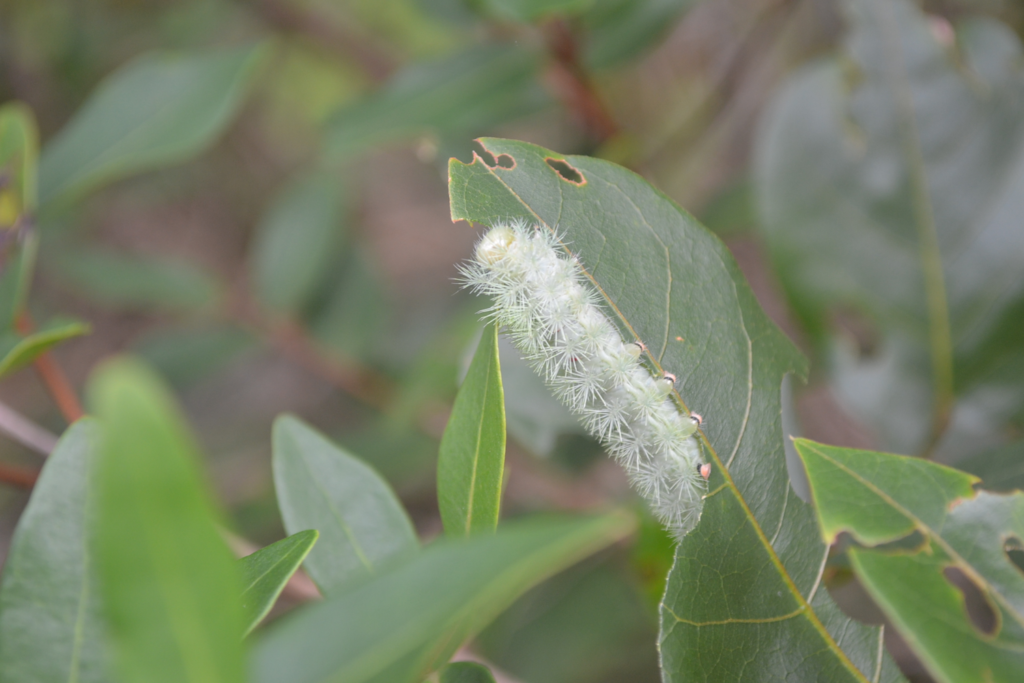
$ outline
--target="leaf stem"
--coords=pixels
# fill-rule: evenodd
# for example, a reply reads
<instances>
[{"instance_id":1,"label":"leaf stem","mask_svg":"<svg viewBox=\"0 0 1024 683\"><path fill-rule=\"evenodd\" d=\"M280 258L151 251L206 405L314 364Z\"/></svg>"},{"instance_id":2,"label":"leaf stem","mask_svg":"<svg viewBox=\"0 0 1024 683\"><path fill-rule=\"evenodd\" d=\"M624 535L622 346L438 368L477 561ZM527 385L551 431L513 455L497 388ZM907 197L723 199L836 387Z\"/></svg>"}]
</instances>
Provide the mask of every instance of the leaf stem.
<instances>
[{"instance_id":1,"label":"leaf stem","mask_svg":"<svg viewBox=\"0 0 1024 683\"><path fill-rule=\"evenodd\" d=\"M38 473L31 470L5 464L0 464L0 482L6 483L19 488L30 489L34 486L38 478Z\"/></svg>"},{"instance_id":2,"label":"leaf stem","mask_svg":"<svg viewBox=\"0 0 1024 683\"><path fill-rule=\"evenodd\" d=\"M589 75L579 59L578 43L566 20L556 19L547 23L543 28L548 50L554 61L551 73L552 84L557 94L564 104L580 121L597 143L601 143L614 136L619 132L619 128L593 84Z\"/></svg>"},{"instance_id":3,"label":"leaf stem","mask_svg":"<svg viewBox=\"0 0 1024 683\"><path fill-rule=\"evenodd\" d=\"M57 443L58 437L47 431L0 401L0 431L6 434L23 445L45 456L49 455Z\"/></svg>"},{"instance_id":4,"label":"leaf stem","mask_svg":"<svg viewBox=\"0 0 1024 683\"><path fill-rule=\"evenodd\" d=\"M40 377L66 420L70 424L76 421L84 415L84 411L72 385L64 372L48 352L42 352L33 362L36 371ZM27 311L22 311L18 317L16 326L19 332L26 335L34 332L35 326Z\"/></svg>"}]
</instances>

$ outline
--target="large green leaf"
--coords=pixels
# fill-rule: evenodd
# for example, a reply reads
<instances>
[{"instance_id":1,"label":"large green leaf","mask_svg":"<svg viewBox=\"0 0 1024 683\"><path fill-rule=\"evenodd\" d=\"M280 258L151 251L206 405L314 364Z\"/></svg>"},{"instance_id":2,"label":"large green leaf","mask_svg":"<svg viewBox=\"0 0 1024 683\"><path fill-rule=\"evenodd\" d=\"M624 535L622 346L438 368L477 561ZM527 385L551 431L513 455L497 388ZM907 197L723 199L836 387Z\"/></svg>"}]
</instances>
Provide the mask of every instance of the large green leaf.
<instances>
[{"instance_id":1,"label":"large green leaf","mask_svg":"<svg viewBox=\"0 0 1024 683\"><path fill-rule=\"evenodd\" d=\"M13 536L0 587L0 680L46 683L88 683L106 680L101 621L93 571L86 542L90 516L90 470L97 438L97 426L90 418L71 425L47 460Z\"/></svg>"},{"instance_id":2,"label":"large green leaf","mask_svg":"<svg viewBox=\"0 0 1024 683\"><path fill-rule=\"evenodd\" d=\"M707 416L702 442L714 466L700 524L679 545L662 606L661 654L665 680L760 680L799 677L845 680L897 680L896 668L879 650L880 632L843 617L820 583L828 548L815 537L813 511L792 492L787 473L780 423L780 385L784 373L805 371L805 363L794 347L764 315L726 247L687 213L632 172L599 159L562 155L525 143L485 138L481 142L496 160L506 155L515 167L489 166L478 156L470 166L453 159L449 169L452 217L487 224L519 217L557 231L571 247L624 331L645 341L652 366L677 374L678 391L686 405Z\"/></svg>"},{"instance_id":3,"label":"large green leaf","mask_svg":"<svg viewBox=\"0 0 1024 683\"><path fill-rule=\"evenodd\" d=\"M879 549L851 548L849 553L854 572L937 680L948 683L1019 680L1024 664L1024 576L1006 554L1007 549L1020 549L1024 540L1024 493L1005 496L974 492L972 485L978 480L972 475L916 458L830 446L801 439L794 443L805 465L823 536L830 543L844 530L865 546L879 546L916 534L914 548ZM969 617L963 593L947 579L950 568L959 569L980 592L997 617L991 631L985 631Z\"/></svg>"},{"instance_id":4,"label":"large green leaf","mask_svg":"<svg viewBox=\"0 0 1024 683\"><path fill-rule=\"evenodd\" d=\"M73 199L104 184L132 174L183 161L199 153L215 139L235 115L253 78L260 56L266 51L259 47L248 46L189 55L155 53L146 55L123 67L105 80L79 110L73 119L44 148L40 166L39 199L44 204Z\"/></svg>"},{"instance_id":5,"label":"large green leaf","mask_svg":"<svg viewBox=\"0 0 1024 683\"><path fill-rule=\"evenodd\" d=\"M185 261L124 254L100 249L79 248L58 255L54 260L53 274L80 294L90 297L98 303L113 308L138 309L146 310L157 309L178 312L212 308L219 302L223 293L221 285L215 277L193 264Z\"/></svg>"},{"instance_id":6,"label":"large green leaf","mask_svg":"<svg viewBox=\"0 0 1024 683\"><path fill-rule=\"evenodd\" d=\"M338 179L329 174L312 174L297 179L287 186L273 202L257 228L250 258L255 293L261 304L272 310L295 314L306 304L327 276L344 238L344 200Z\"/></svg>"},{"instance_id":7,"label":"large green leaf","mask_svg":"<svg viewBox=\"0 0 1024 683\"><path fill-rule=\"evenodd\" d=\"M414 553L419 546L415 532L405 511L386 482L370 467L343 450L295 417L284 415L275 420L273 432L273 470L278 502L285 528L290 535L310 528L318 530L320 539L305 561L307 571L323 592L329 595L349 584L377 573L385 566Z\"/></svg>"},{"instance_id":8,"label":"large green leaf","mask_svg":"<svg viewBox=\"0 0 1024 683\"><path fill-rule=\"evenodd\" d=\"M90 398L104 430L95 474L97 486L96 564L108 627L121 682L216 683L243 681L241 584L236 565L219 531L213 507L200 473L196 448L169 395L152 373L132 360L118 359L103 365L89 382Z\"/></svg>"},{"instance_id":9,"label":"large green leaf","mask_svg":"<svg viewBox=\"0 0 1024 683\"><path fill-rule=\"evenodd\" d=\"M284 587L313 547L318 537L317 530L306 530L287 537L240 559L243 590L242 595L242 607L248 622L245 630L248 634L270 611Z\"/></svg>"},{"instance_id":10,"label":"large green leaf","mask_svg":"<svg viewBox=\"0 0 1024 683\"><path fill-rule=\"evenodd\" d=\"M84 323L63 321L53 321L42 328L24 337L13 333L0 337L0 376L6 375L26 365L50 348L69 339L86 334L90 331L90 327Z\"/></svg>"},{"instance_id":11,"label":"large green leaf","mask_svg":"<svg viewBox=\"0 0 1024 683\"><path fill-rule=\"evenodd\" d=\"M498 354L497 328L489 324L484 332L456 398L440 444L437 470L438 504L446 533L455 537L481 531L493 531L498 525L505 451L505 416L501 372Z\"/></svg>"},{"instance_id":12,"label":"large green leaf","mask_svg":"<svg viewBox=\"0 0 1024 683\"><path fill-rule=\"evenodd\" d=\"M257 683L365 682L388 669L387 683L415 683L445 662L464 639L481 628L529 587L631 532L634 520L621 513L582 519L537 519L509 522L496 533L438 541L409 561L305 611L271 629L256 651L252 679Z\"/></svg>"},{"instance_id":13,"label":"large green leaf","mask_svg":"<svg viewBox=\"0 0 1024 683\"><path fill-rule=\"evenodd\" d=\"M992 20L977 20L959 25L956 46L941 45L934 25L911 0L847 0L849 30L844 56L805 68L784 87L760 128L755 159L755 178L761 221L780 277L792 304L812 334L824 342L832 308L866 312L880 328L877 353L863 360L839 344L835 383L840 396L873 430L889 450L917 453L944 426L954 397L982 401L984 390L998 384L1001 401L1012 395L1008 412L1024 406L1024 365L1017 360L1024 335L1024 277L1019 265L1024 257L1024 234L1018 222L1024 206L1024 61L1019 40L1009 28ZM1001 426L998 414L976 429L982 436Z\"/></svg>"},{"instance_id":14,"label":"large green leaf","mask_svg":"<svg viewBox=\"0 0 1024 683\"><path fill-rule=\"evenodd\" d=\"M550 99L536 79L542 62L539 53L519 46L491 45L476 47L439 60L416 64L401 72L379 92L338 112L329 122L326 141L328 157L338 160L360 153L380 144L403 141L430 134L437 136L455 133L478 134L481 130L535 111L549 103Z\"/></svg>"}]
</instances>

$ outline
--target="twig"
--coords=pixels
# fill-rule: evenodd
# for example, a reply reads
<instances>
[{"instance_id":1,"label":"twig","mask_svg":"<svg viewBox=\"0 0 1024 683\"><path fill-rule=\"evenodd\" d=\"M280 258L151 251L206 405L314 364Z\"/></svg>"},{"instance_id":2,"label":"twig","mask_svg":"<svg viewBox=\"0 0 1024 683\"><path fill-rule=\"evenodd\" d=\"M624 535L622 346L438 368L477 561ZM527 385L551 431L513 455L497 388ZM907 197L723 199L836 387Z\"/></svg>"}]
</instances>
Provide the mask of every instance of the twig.
<instances>
[{"instance_id":1,"label":"twig","mask_svg":"<svg viewBox=\"0 0 1024 683\"><path fill-rule=\"evenodd\" d=\"M396 62L376 45L354 31L350 30L337 21L320 15L308 9L296 6L285 0L260 0L253 5L263 18L280 30L301 34L325 50L357 63L371 80L377 83L387 80L396 68Z\"/></svg>"},{"instance_id":2,"label":"twig","mask_svg":"<svg viewBox=\"0 0 1024 683\"><path fill-rule=\"evenodd\" d=\"M543 27L548 49L554 61L550 74L550 78L554 89L565 105L581 122L596 142L601 143L617 134L619 128L594 86L586 70L579 61L578 44L569 26L564 20L557 19L549 22Z\"/></svg>"},{"instance_id":3,"label":"twig","mask_svg":"<svg viewBox=\"0 0 1024 683\"><path fill-rule=\"evenodd\" d=\"M8 406L0 402L0 431L6 434L23 445L45 456L51 454L59 438L33 422Z\"/></svg>"},{"instance_id":4,"label":"twig","mask_svg":"<svg viewBox=\"0 0 1024 683\"><path fill-rule=\"evenodd\" d=\"M47 388L68 424L75 422L84 415L84 411L72 385L63 371L48 352L42 352L33 362L35 369ZM35 327L33 322L27 312L22 312L17 319L17 328L19 332L26 335L32 333Z\"/></svg>"},{"instance_id":5,"label":"twig","mask_svg":"<svg viewBox=\"0 0 1024 683\"><path fill-rule=\"evenodd\" d=\"M0 482L6 483L15 486L19 488L30 489L34 486L38 478L38 472L22 468L0 463Z\"/></svg>"}]
</instances>

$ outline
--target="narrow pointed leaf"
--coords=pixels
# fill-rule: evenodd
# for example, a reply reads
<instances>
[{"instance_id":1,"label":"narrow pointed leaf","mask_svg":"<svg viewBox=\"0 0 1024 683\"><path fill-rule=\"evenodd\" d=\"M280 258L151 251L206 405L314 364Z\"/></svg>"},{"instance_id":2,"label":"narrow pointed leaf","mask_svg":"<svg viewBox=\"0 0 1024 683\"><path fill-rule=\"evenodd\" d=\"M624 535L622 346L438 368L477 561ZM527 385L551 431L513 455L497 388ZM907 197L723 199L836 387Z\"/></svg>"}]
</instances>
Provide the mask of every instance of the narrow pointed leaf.
<instances>
[{"instance_id":1,"label":"narrow pointed leaf","mask_svg":"<svg viewBox=\"0 0 1024 683\"><path fill-rule=\"evenodd\" d=\"M0 243L4 256L3 266L0 270L0 334L10 328L24 305L27 295L35 262L37 239L32 233L31 223L36 201L38 135L34 118L30 110L22 103L10 103L0 106L0 194Z\"/></svg>"},{"instance_id":2,"label":"narrow pointed leaf","mask_svg":"<svg viewBox=\"0 0 1024 683\"><path fill-rule=\"evenodd\" d=\"M239 560L242 579L242 606L247 622L245 630L246 634L252 631L269 612L283 589L313 547L318 537L317 530L306 530L290 536L263 548Z\"/></svg>"},{"instance_id":3,"label":"narrow pointed leaf","mask_svg":"<svg viewBox=\"0 0 1024 683\"><path fill-rule=\"evenodd\" d=\"M241 104L264 50L256 45L189 55L150 53L121 68L102 82L73 118L44 148L40 165L39 202L45 204L73 199L104 184L136 173L187 160L208 146L231 120Z\"/></svg>"},{"instance_id":4,"label":"narrow pointed leaf","mask_svg":"<svg viewBox=\"0 0 1024 683\"><path fill-rule=\"evenodd\" d=\"M89 418L73 424L65 433L47 460L13 536L0 587L0 680L46 683L90 683L106 681L105 646L94 573L86 543L90 517L90 468L94 458L98 432L96 423Z\"/></svg>"},{"instance_id":5,"label":"narrow pointed leaf","mask_svg":"<svg viewBox=\"0 0 1024 683\"><path fill-rule=\"evenodd\" d=\"M439 508L446 533L452 536L462 536L481 531L492 531L497 527L499 514L505 451L505 412L496 328L489 324L484 331L466 376L456 398L440 444L437 479Z\"/></svg>"},{"instance_id":6,"label":"narrow pointed leaf","mask_svg":"<svg viewBox=\"0 0 1024 683\"><path fill-rule=\"evenodd\" d=\"M271 628L255 652L252 679L256 683L306 683L386 681L390 683L418 683L432 670L444 664L463 640L479 630L531 586L630 533L635 525L632 518L621 513L580 519L536 519L506 523L497 533L438 541L408 561L300 613Z\"/></svg>"},{"instance_id":7,"label":"narrow pointed leaf","mask_svg":"<svg viewBox=\"0 0 1024 683\"><path fill-rule=\"evenodd\" d=\"M686 405L708 418L701 433L713 470L700 524L679 544L662 605L661 652L664 680L758 680L814 677L836 681L898 680L900 674L880 650L880 632L846 619L819 584L828 549L815 535L813 511L792 492L787 474L780 422L780 384L786 372L805 373L805 360L762 312L727 248L693 218L634 173L610 163L580 156L565 156L525 143L485 138L481 142L498 164L490 165L478 157L469 165L453 160L449 167L452 217L487 224L518 217L561 233L624 329L646 343L649 363L678 376L678 393Z\"/></svg>"},{"instance_id":8,"label":"narrow pointed leaf","mask_svg":"<svg viewBox=\"0 0 1024 683\"><path fill-rule=\"evenodd\" d=\"M98 578L119 678L123 683L241 683L244 677L242 654L243 619L240 602L241 586L236 563L217 529L216 516L199 468L198 452L169 395L152 373L134 361L119 359L102 366L89 382L90 396L103 430L95 477L97 485L96 556Z\"/></svg>"},{"instance_id":9,"label":"narrow pointed leaf","mask_svg":"<svg viewBox=\"0 0 1024 683\"><path fill-rule=\"evenodd\" d=\"M978 478L966 473L916 458L830 446L801 439L794 442L806 468L823 536L828 540L845 531L865 546L877 546L902 539L915 532L924 538L915 549L851 548L849 552L854 572L934 676L943 682L1016 681L1024 667L1024 577L1005 552L1009 548L1019 549L1024 541L1024 494L996 495L983 492L976 495L972 487ZM984 632L970 619L963 594L944 573L954 567L974 584L997 617L992 632Z\"/></svg>"},{"instance_id":10,"label":"narrow pointed leaf","mask_svg":"<svg viewBox=\"0 0 1024 683\"><path fill-rule=\"evenodd\" d=\"M279 506L286 531L291 534L307 529L317 529L321 536L305 562L307 571L323 592L329 595L350 583L378 573L383 567L415 552L418 547L416 535L408 516L388 484L372 468L344 451L313 429L294 417L285 415L275 421L273 433L273 472Z\"/></svg>"},{"instance_id":11,"label":"narrow pointed leaf","mask_svg":"<svg viewBox=\"0 0 1024 683\"><path fill-rule=\"evenodd\" d=\"M90 331L90 327L84 323L76 322L55 322L35 332L23 337L12 334L0 339L0 376L8 374L30 363L41 354L57 344L72 338L86 334Z\"/></svg>"}]
</instances>

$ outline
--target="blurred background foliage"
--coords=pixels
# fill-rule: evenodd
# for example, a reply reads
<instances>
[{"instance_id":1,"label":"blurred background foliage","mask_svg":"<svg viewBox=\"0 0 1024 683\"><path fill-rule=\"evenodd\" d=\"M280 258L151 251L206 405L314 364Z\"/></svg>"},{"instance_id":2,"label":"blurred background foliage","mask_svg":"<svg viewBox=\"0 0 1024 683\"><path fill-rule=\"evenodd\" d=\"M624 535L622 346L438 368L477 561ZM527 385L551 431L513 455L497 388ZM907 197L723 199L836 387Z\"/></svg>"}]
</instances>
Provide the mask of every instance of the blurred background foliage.
<instances>
[{"instance_id":1,"label":"blurred background foliage","mask_svg":"<svg viewBox=\"0 0 1024 683\"><path fill-rule=\"evenodd\" d=\"M479 334L475 303L452 283L456 263L469 255L475 232L449 219L445 172L449 156L470 161L478 135L509 137L616 161L642 174L727 241L767 312L812 357L812 381L793 389L788 429L827 443L931 455L983 475L989 488L1012 488L1020 482L1024 396L1021 199L1024 195L1024 62L1020 47L1024 8L1010 0L951 0L893 4L882 23L868 0L8 0L0 3L0 99L29 106L40 126L40 209L23 253L39 241L28 311L67 341L52 352L76 387L99 359L130 350L151 362L174 386L210 457L213 476L237 534L261 546L284 536L273 493L269 453L272 418L285 410L300 415L380 470L394 484L424 539L440 533L433 477L438 441L457 383ZM655 610L673 546L652 521L633 543L575 568L533 591L479 637L475 648L498 667L530 683L657 680ZM590 509L633 499L623 476L504 344L502 353L510 436L505 516L541 509ZM57 434L66 424L35 372L22 369L0 382L0 401ZM856 616L879 621L839 561L827 575L840 602ZM12 479L0 488L0 548L4 548L28 494ZM39 468L36 454L0 435L0 459L16 473ZM950 332L935 331L929 283L945 285ZM921 221L934 226L933 260L921 257ZM907 125L919 132L919 147L904 145ZM896 651L906 671L921 676L912 660Z\"/></svg>"}]
</instances>

